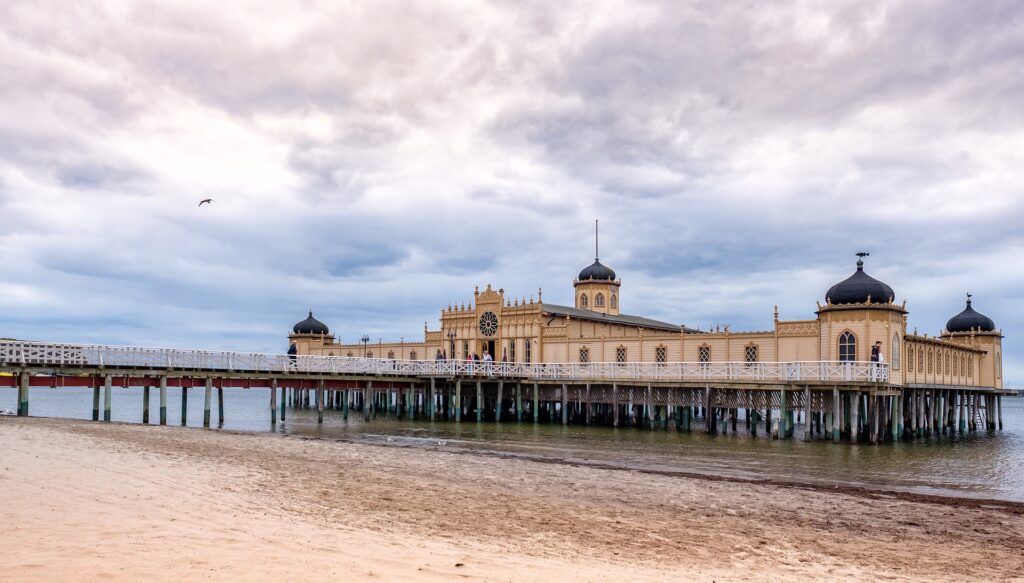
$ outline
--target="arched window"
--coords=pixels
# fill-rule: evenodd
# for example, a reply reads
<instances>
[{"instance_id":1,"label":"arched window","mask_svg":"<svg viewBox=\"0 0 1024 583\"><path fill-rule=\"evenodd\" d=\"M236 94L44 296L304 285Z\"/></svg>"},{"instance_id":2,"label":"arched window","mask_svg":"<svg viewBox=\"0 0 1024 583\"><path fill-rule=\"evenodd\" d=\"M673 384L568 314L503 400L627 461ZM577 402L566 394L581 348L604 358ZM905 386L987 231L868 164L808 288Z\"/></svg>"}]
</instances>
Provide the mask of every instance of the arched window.
<instances>
[{"instance_id":1,"label":"arched window","mask_svg":"<svg viewBox=\"0 0 1024 583\"><path fill-rule=\"evenodd\" d=\"M758 346L753 344L752 344L745 347L745 363L750 364L758 362Z\"/></svg>"},{"instance_id":2,"label":"arched window","mask_svg":"<svg viewBox=\"0 0 1024 583\"><path fill-rule=\"evenodd\" d=\"M711 350L708 345L703 345L699 347L698 354L698 359L700 363L705 364L710 362Z\"/></svg>"},{"instance_id":3,"label":"arched window","mask_svg":"<svg viewBox=\"0 0 1024 583\"><path fill-rule=\"evenodd\" d=\"M387 358L389 359L393 359L395 358L395 354L393 350L389 350L387 354Z\"/></svg>"},{"instance_id":4,"label":"arched window","mask_svg":"<svg viewBox=\"0 0 1024 583\"><path fill-rule=\"evenodd\" d=\"M616 294L612 294L610 300L610 307L614 309L617 309L617 298Z\"/></svg>"},{"instance_id":5,"label":"arched window","mask_svg":"<svg viewBox=\"0 0 1024 583\"><path fill-rule=\"evenodd\" d=\"M901 360L900 341L898 333L894 335L892 342L892 350L891 365L894 370L899 370L901 365Z\"/></svg>"},{"instance_id":6,"label":"arched window","mask_svg":"<svg viewBox=\"0 0 1024 583\"><path fill-rule=\"evenodd\" d=\"M946 352L944 360L944 369L943 374L949 374L951 373L950 362L951 357L949 353L947 352Z\"/></svg>"},{"instance_id":7,"label":"arched window","mask_svg":"<svg viewBox=\"0 0 1024 583\"><path fill-rule=\"evenodd\" d=\"M586 294L582 294L580 297L580 307L583 308L589 308L588 297Z\"/></svg>"},{"instance_id":8,"label":"arched window","mask_svg":"<svg viewBox=\"0 0 1024 583\"><path fill-rule=\"evenodd\" d=\"M590 355L588 347L581 347L579 350L579 363L590 363Z\"/></svg>"},{"instance_id":9,"label":"arched window","mask_svg":"<svg viewBox=\"0 0 1024 583\"><path fill-rule=\"evenodd\" d=\"M603 294L599 293L598 293L595 298L595 306L598 307L604 307L605 303L605 299Z\"/></svg>"},{"instance_id":10,"label":"arched window","mask_svg":"<svg viewBox=\"0 0 1024 583\"><path fill-rule=\"evenodd\" d=\"M530 339L526 339L524 344L525 352L525 363L532 363L532 343Z\"/></svg>"},{"instance_id":11,"label":"arched window","mask_svg":"<svg viewBox=\"0 0 1024 583\"><path fill-rule=\"evenodd\" d=\"M667 361L667 348L664 346L657 346L655 352L655 362L664 365Z\"/></svg>"},{"instance_id":12,"label":"arched window","mask_svg":"<svg viewBox=\"0 0 1024 583\"><path fill-rule=\"evenodd\" d=\"M616 348L616 363L625 363L627 360L627 351L626 347L620 345L620 346Z\"/></svg>"},{"instance_id":13,"label":"arched window","mask_svg":"<svg viewBox=\"0 0 1024 583\"><path fill-rule=\"evenodd\" d=\"M463 349L462 358L465 359L468 355L469 357L469 350L468 341L463 341Z\"/></svg>"},{"instance_id":14,"label":"arched window","mask_svg":"<svg viewBox=\"0 0 1024 583\"><path fill-rule=\"evenodd\" d=\"M914 372L914 350L913 346L908 346L907 352L908 360L908 372Z\"/></svg>"},{"instance_id":15,"label":"arched window","mask_svg":"<svg viewBox=\"0 0 1024 583\"><path fill-rule=\"evenodd\" d=\"M952 360L952 376L958 376L960 368L959 365L959 358L957 355L953 355Z\"/></svg>"},{"instance_id":16,"label":"arched window","mask_svg":"<svg viewBox=\"0 0 1024 583\"><path fill-rule=\"evenodd\" d=\"M856 361L856 339L852 332L848 330L840 334L838 347L839 351L839 361L844 362L851 362Z\"/></svg>"},{"instance_id":17,"label":"arched window","mask_svg":"<svg viewBox=\"0 0 1024 583\"><path fill-rule=\"evenodd\" d=\"M509 362L516 362L516 344L514 339L509 339Z\"/></svg>"},{"instance_id":18,"label":"arched window","mask_svg":"<svg viewBox=\"0 0 1024 583\"><path fill-rule=\"evenodd\" d=\"M996 378L1001 380L1001 367L1002 369L1001 352L997 350L995 354L996 362Z\"/></svg>"},{"instance_id":19,"label":"arched window","mask_svg":"<svg viewBox=\"0 0 1024 583\"><path fill-rule=\"evenodd\" d=\"M960 375L962 376L966 374L966 357L962 355L960 358Z\"/></svg>"},{"instance_id":20,"label":"arched window","mask_svg":"<svg viewBox=\"0 0 1024 583\"><path fill-rule=\"evenodd\" d=\"M967 377L969 378L973 378L973 357L968 357L967 362Z\"/></svg>"}]
</instances>

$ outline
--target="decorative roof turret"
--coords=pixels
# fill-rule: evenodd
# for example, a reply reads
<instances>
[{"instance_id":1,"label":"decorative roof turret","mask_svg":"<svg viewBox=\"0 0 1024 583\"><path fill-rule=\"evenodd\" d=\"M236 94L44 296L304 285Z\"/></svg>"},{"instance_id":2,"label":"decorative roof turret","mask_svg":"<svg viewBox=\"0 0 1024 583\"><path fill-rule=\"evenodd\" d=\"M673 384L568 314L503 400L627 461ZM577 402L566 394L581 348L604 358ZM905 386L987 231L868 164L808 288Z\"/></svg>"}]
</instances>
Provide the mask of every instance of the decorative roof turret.
<instances>
[{"instance_id":1,"label":"decorative roof turret","mask_svg":"<svg viewBox=\"0 0 1024 583\"><path fill-rule=\"evenodd\" d=\"M971 294L967 294L966 305L963 311L953 317L946 323L946 332L990 332L995 331L996 327L992 319L974 310L972 306Z\"/></svg>"},{"instance_id":2,"label":"decorative roof turret","mask_svg":"<svg viewBox=\"0 0 1024 583\"><path fill-rule=\"evenodd\" d=\"M310 308L308 316L306 319L294 325L293 330L293 334L326 335L330 334L327 326L313 317L312 311Z\"/></svg>"},{"instance_id":3,"label":"decorative roof turret","mask_svg":"<svg viewBox=\"0 0 1024 583\"><path fill-rule=\"evenodd\" d=\"M856 253L859 258L857 262L857 269L853 275L831 287L826 294L826 301L834 305L849 304L862 304L870 302L872 304L887 304L894 301L895 295L893 289L888 285L868 275L863 269L863 257L870 255L866 252Z\"/></svg>"},{"instance_id":4,"label":"decorative roof turret","mask_svg":"<svg viewBox=\"0 0 1024 583\"><path fill-rule=\"evenodd\" d=\"M577 278L580 281L615 281L616 277L615 271L599 262L598 247L598 221L595 220L595 262L581 271Z\"/></svg>"}]
</instances>

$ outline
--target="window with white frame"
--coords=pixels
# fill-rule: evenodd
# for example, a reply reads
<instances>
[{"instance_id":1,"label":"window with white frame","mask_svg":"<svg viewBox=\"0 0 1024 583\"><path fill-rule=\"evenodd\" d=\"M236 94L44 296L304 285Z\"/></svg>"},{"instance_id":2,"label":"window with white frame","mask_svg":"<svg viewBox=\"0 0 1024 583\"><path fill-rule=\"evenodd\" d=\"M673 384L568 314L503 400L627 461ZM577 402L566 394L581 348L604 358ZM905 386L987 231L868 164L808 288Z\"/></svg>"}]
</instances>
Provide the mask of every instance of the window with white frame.
<instances>
[{"instance_id":1,"label":"window with white frame","mask_svg":"<svg viewBox=\"0 0 1024 583\"><path fill-rule=\"evenodd\" d=\"M758 362L758 346L752 344L745 347L745 360L747 364L750 364Z\"/></svg>"},{"instance_id":2,"label":"window with white frame","mask_svg":"<svg viewBox=\"0 0 1024 583\"><path fill-rule=\"evenodd\" d=\"M663 364L667 363L667 348L663 346L657 346L655 352L655 359L656 363Z\"/></svg>"},{"instance_id":3,"label":"window with white frame","mask_svg":"<svg viewBox=\"0 0 1024 583\"><path fill-rule=\"evenodd\" d=\"M698 359L700 363L705 364L709 363L711 358L711 348L707 345L703 345L699 347L698 354Z\"/></svg>"},{"instance_id":4,"label":"window with white frame","mask_svg":"<svg viewBox=\"0 0 1024 583\"><path fill-rule=\"evenodd\" d=\"M603 294L602 293L598 293L595 297L595 306L598 307L604 307L605 303L605 299Z\"/></svg>"},{"instance_id":5,"label":"window with white frame","mask_svg":"<svg viewBox=\"0 0 1024 583\"><path fill-rule=\"evenodd\" d=\"M616 363L625 363L627 360L627 350L625 346L620 346L616 348Z\"/></svg>"},{"instance_id":6,"label":"window with white frame","mask_svg":"<svg viewBox=\"0 0 1024 583\"><path fill-rule=\"evenodd\" d=\"M586 294L582 294L580 297L580 307L583 308L589 308L588 297Z\"/></svg>"},{"instance_id":7,"label":"window with white frame","mask_svg":"<svg viewBox=\"0 0 1024 583\"><path fill-rule=\"evenodd\" d=\"M856 361L856 339L854 335L851 331L847 330L840 335L838 342L838 347L839 361L844 362L851 362Z\"/></svg>"},{"instance_id":8,"label":"window with white frame","mask_svg":"<svg viewBox=\"0 0 1024 583\"><path fill-rule=\"evenodd\" d=\"M892 355L891 362L893 370L899 370L901 365L900 342L898 333L894 335L892 342Z\"/></svg>"},{"instance_id":9,"label":"window with white frame","mask_svg":"<svg viewBox=\"0 0 1024 583\"><path fill-rule=\"evenodd\" d=\"M590 352L588 347L581 347L579 350L579 363L590 363Z\"/></svg>"}]
</instances>

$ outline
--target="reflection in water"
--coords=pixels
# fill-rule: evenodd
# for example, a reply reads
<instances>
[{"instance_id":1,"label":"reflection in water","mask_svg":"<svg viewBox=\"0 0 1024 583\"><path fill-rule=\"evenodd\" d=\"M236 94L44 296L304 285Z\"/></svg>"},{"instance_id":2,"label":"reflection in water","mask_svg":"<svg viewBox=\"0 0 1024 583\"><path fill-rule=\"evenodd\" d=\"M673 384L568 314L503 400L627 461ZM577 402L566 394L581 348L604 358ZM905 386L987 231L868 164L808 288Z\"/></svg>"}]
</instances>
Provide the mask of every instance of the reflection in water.
<instances>
[{"instance_id":1,"label":"reflection in water","mask_svg":"<svg viewBox=\"0 0 1024 583\"><path fill-rule=\"evenodd\" d=\"M993 434L979 433L887 445L835 445L825 442L804 443L801 439L771 441L761 431L756 439L743 434L708 436L697 430L691 433L523 423L460 423L376 419L366 424L356 415L343 422L340 411L326 411L323 426L316 424L316 409L288 410L287 421L272 429L269 417L269 391L265 389L225 390L225 430L261 431L414 447L477 451L633 468L726 475L735 477L894 488L924 493L950 494L1024 501L1024 398L1004 398L1004 431ZM68 388L60 389L32 388L30 409L31 415L89 419L92 411L92 389ZM113 389L112 416L114 421L142 422L142 389ZM202 426L203 389L189 391L188 426ZM172 426L180 423L180 389L168 388L168 421ZM0 389L0 409L16 409L16 389ZM158 390L151 390L151 423L159 420ZM216 424L216 401L212 418Z\"/></svg>"}]
</instances>

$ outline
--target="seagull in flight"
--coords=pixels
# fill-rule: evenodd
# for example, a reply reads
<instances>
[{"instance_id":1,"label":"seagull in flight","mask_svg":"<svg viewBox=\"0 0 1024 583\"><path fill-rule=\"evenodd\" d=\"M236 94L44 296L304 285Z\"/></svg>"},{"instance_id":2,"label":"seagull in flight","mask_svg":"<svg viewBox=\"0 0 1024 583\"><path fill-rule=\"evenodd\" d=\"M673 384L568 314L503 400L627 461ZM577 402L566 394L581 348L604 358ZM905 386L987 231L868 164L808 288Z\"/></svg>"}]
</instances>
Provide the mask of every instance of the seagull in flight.
<instances>
[{"instance_id":1,"label":"seagull in flight","mask_svg":"<svg viewBox=\"0 0 1024 583\"><path fill-rule=\"evenodd\" d=\"M198 206L200 206L200 207L204 204L209 204L214 202L215 201L211 198L207 198L200 201Z\"/></svg>"}]
</instances>

